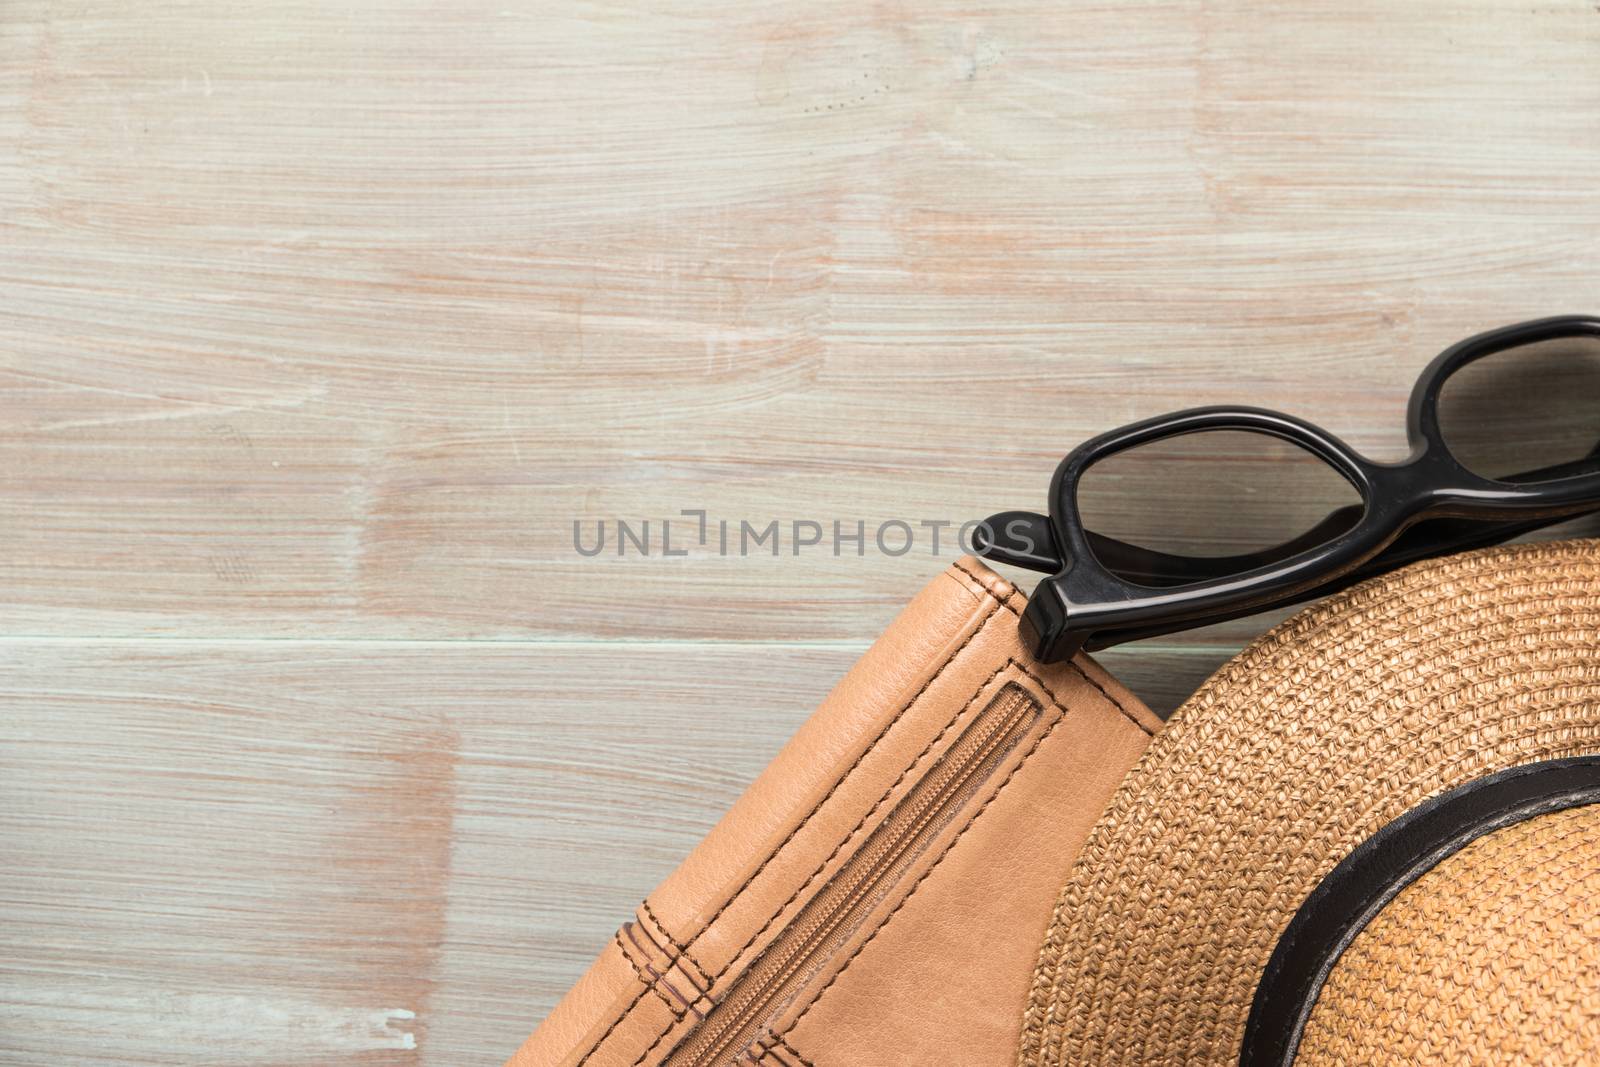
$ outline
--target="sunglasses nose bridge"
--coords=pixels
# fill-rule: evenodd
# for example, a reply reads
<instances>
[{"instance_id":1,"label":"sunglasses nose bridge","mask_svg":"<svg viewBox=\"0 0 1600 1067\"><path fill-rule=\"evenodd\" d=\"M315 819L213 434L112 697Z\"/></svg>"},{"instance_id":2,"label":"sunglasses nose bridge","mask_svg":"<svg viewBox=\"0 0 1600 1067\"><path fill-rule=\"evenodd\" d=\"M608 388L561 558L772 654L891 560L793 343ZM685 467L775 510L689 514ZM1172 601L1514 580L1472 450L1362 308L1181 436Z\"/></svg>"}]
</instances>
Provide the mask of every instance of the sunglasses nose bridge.
<instances>
[{"instance_id":1,"label":"sunglasses nose bridge","mask_svg":"<svg viewBox=\"0 0 1600 1067\"><path fill-rule=\"evenodd\" d=\"M1478 480L1465 471L1440 440L1424 438L1418 442L1411 455L1398 463L1363 462L1361 474L1364 485L1358 485L1366 501L1367 520L1390 519L1405 521L1437 508L1462 501L1461 486L1473 486Z\"/></svg>"}]
</instances>

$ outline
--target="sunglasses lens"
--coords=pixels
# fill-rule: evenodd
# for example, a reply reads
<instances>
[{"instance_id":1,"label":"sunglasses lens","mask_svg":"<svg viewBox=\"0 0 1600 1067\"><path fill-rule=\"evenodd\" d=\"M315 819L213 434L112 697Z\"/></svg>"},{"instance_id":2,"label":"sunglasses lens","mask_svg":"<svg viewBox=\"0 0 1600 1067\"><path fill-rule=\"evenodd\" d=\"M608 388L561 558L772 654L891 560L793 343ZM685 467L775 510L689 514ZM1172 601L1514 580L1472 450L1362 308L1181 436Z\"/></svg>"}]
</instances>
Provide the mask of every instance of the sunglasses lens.
<instances>
[{"instance_id":1,"label":"sunglasses lens","mask_svg":"<svg viewBox=\"0 0 1600 1067\"><path fill-rule=\"evenodd\" d=\"M1600 471L1600 338L1571 336L1503 350L1465 365L1450 376L1440 388L1438 407L1441 434L1449 450L1464 467L1482 477L1511 482L1551 481Z\"/></svg>"},{"instance_id":2,"label":"sunglasses lens","mask_svg":"<svg viewBox=\"0 0 1600 1067\"><path fill-rule=\"evenodd\" d=\"M1294 444L1266 434L1221 429L1163 439L1106 456L1084 471L1076 491L1080 515L1099 563L1126 581L1144 586L1171 587L1240 573L1316 548L1352 528L1365 511L1358 491L1324 460Z\"/></svg>"}]
</instances>

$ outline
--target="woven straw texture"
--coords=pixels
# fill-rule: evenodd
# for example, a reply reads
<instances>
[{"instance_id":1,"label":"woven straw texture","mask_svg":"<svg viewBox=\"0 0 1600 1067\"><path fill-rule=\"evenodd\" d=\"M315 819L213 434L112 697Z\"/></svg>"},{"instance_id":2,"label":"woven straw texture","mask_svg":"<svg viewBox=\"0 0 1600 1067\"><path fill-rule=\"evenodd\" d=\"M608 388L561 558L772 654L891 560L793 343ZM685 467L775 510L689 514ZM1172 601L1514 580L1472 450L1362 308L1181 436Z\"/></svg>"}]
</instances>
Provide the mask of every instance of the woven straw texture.
<instances>
[{"instance_id":1,"label":"woven straw texture","mask_svg":"<svg viewBox=\"0 0 1600 1067\"><path fill-rule=\"evenodd\" d=\"M1295 1064L1307 1067L1340 1067L1357 1064L1433 1067L1475 1064L1575 1067L1600 1063L1600 804L1545 815L1480 838L1408 887L1362 931L1333 968L1309 1020Z\"/></svg>"},{"instance_id":2,"label":"woven straw texture","mask_svg":"<svg viewBox=\"0 0 1600 1067\"><path fill-rule=\"evenodd\" d=\"M1283 928L1311 889L1364 838L1430 796L1514 765L1600 751L1600 541L1581 541L1494 549L1424 563L1351 589L1279 625L1214 675L1157 736L1095 827L1058 900L1025 1009L1019 1064L1187 1065L1235 1063L1254 987Z\"/></svg>"}]
</instances>

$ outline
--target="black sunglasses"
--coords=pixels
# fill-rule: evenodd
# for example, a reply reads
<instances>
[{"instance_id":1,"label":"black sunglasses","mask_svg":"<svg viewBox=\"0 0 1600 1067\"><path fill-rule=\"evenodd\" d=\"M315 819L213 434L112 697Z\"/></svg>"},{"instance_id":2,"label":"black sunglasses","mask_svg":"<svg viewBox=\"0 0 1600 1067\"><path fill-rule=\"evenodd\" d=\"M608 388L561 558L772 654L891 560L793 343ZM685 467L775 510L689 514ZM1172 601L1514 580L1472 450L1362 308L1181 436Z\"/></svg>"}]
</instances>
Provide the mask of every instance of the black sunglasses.
<instances>
[{"instance_id":1,"label":"black sunglasses","mask_svg":"<svg viewBox=\"0 0 1600 1067\"><path fill-rule=\"evenodd\" d=\"M1135 423L1089 440L1062 459L1051 480L1049 516L1018 510L993 515L976 531L975 548L985 558L1051 574L1035 589L1022 621L1023 637L1041 662L1063 661L1077 652L1201 626L1321 596L1413 561L1504 541L1541 527L1600 508L1600 317L1565 316L1532 321L1480 334L1446 349L1422 372L1410 397L1406 421L1412 455L1398 464L1375 463L1315 425L1275 411L1244 407L1197 408ZM1235 430L1285 442L1322 476L1331 468L1359 501L1335 508L1302 532L1265 548L1225 555L1193 555L1160 550L1085 528L1080 499L1084 477L1114 456L1179 437ZM1491 361L1520 396L1543 406L1517 422L1506 390L1487 393L1489 403L1464 412L1466 425L1441 429L1441 395L1470 364L1488 369ZM1560 461L1517 467L1520 441L1536 439L1546 454L1556 448Z\"/></svg>"}]
</instances>

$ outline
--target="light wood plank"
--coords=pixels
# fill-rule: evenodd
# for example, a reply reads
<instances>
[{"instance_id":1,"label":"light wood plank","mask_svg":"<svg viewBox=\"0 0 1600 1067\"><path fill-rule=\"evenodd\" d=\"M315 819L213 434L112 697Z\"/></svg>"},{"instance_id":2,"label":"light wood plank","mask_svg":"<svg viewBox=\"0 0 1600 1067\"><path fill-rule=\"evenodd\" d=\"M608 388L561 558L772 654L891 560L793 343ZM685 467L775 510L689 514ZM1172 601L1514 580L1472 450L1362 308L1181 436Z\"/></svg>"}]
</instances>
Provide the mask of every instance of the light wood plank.
<instances>
[{"instance_id":1,"label":"light wood plank","mask_svg":"<svg viewBox=\"0 0 1600 1067\"><path fill-rule=\"evenodd\" d=\"M495 1063L519 1043L642 897L708 829L856 655L856 649L355 642L0 641L0 902L0 1063L119 1061L144 1064Z\"/></svg>"},{"instance_id":2,"label":"light wood plank","mask_svg":"<svg viewBox=\"0 0 1600 1067\"><path fill-rule=\"evenodd\" d=\"M930 568L929 558L720 558L585 560L571 549L573 519L661 520L693 507L730 520L967 520L1004 506L1039 506L1054 458L1089 432L1190 403L1242 401L1294 409L1382 455L1398 455L1403 396L1424 360L1465 333L1530 315L1594 307L1600 270L1600 23L1589 5L1263 5L1110 3L1062 12L1020 2L979 16L959 6L758 8L710 3L674 9L425 4L239 9L201 4L8 6L8 39L25 63L6 78L1 128L0 462L8 505L0 622L16 633L870 638Z\"/></svg>"}]
</instances>

